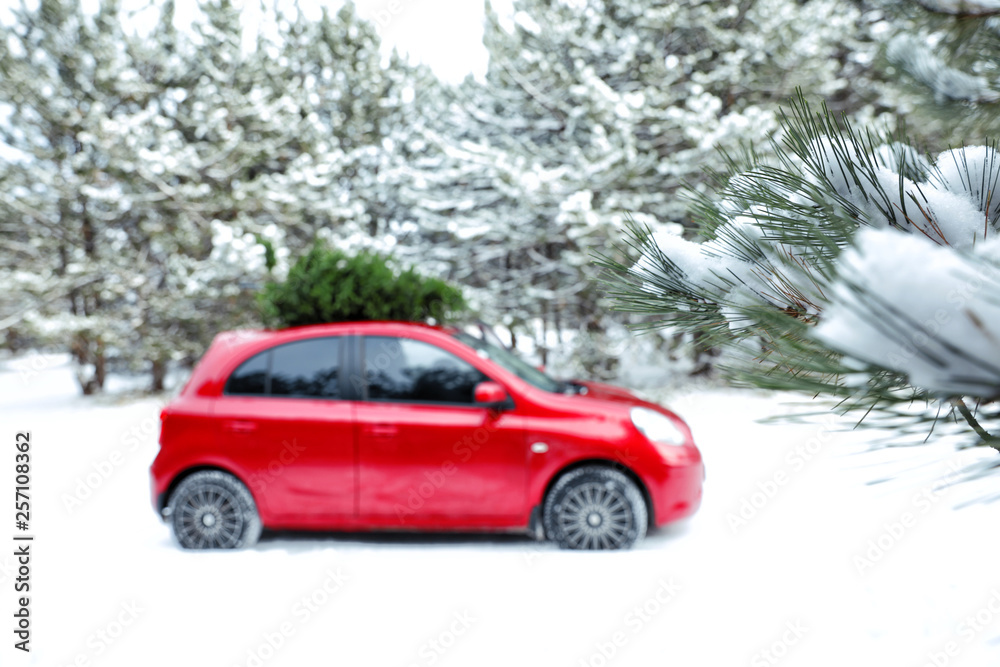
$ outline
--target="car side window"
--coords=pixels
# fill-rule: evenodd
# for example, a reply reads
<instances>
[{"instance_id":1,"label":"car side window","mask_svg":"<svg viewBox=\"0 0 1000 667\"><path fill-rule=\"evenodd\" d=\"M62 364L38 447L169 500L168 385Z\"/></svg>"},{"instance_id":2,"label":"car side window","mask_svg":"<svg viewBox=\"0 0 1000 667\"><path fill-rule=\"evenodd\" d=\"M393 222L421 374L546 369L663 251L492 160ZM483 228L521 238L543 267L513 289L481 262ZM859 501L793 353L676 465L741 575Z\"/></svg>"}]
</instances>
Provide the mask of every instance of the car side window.
<instances>
[{"instance_id":1,"label":"car side window","mask_svg":"<svg viewBox=\"0 0 1000 667\"><path fill-rule=\"evenodd\" d=\"M270 360L270 350L258 354L243 362L230 376L225 387L224 393L239 395L263 395L267 393L267 385Z\"/></svg>"},{"instance_id":2,"label":"car side window","mask_svg":"<svg viewBox=\"0 0 1000 667\"><path fill-rule=\"evenodd\" d=\"M290 343L273 348L270 378L270 395L309 397L314 398L340 398L339 365L339 346L337 338L319 338Z\"/></svg>"},{"instance_id":3,"label":"car side window","mask_svg":"<svg viewBox=\"0 0 1000 667\"><path fill-rule=\"evenodd\" d=\"M470 404L474 404L474 386L481 382L488 381L488 377L471 365L448 352L428 343L405 338L367 336L364 345L364 374L368 400Z\"/></svg>"},{"instance_id":4,"label":"car side window","mask_svg":"<svg viewBox=\"0 0 1000 667\"><path fill-rule=\"evenodd\" d=\"M263 395L312 398L340 398L339 357L339 339L327 337L298 341L277 346L258 354L244 362L232 373L225 387L225 394L252 395Z\"/></svg>"}]
</instances>

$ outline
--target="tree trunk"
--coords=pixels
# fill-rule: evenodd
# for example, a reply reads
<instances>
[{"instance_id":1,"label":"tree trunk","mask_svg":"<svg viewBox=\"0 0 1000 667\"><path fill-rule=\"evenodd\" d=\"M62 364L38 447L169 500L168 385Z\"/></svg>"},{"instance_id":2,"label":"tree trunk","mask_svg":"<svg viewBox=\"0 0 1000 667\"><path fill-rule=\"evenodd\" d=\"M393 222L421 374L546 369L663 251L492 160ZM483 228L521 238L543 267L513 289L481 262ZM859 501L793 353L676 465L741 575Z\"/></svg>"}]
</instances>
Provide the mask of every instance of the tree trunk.
<instances>
[{"instance_id":1,"label":"tree trunk","mask_svg":"<svg viewBox=\"0 0 1000 667\"><path fill-rule=\"evenodd\" d=\"M167 370L167 364L165 360L159 359L152 360L152 375L151 392L161 392L164 390L165 378Z\"/></svg>"},{"instance_id":2,"label":"tree trunk","mask_svg":"<svg viewBox=\"0 0 1000 667\"><path fill-rule=\"evenodd\" d=\"M79 367L76 374L77 380L83 395L92 395L102 391L106 377L106 361L103 346L99 341L93 341L84 334L79 334L74 339L71 345L71 353ZM93 365L93 370L85 373L84 369Z\"/></svg>"}]
</instances>

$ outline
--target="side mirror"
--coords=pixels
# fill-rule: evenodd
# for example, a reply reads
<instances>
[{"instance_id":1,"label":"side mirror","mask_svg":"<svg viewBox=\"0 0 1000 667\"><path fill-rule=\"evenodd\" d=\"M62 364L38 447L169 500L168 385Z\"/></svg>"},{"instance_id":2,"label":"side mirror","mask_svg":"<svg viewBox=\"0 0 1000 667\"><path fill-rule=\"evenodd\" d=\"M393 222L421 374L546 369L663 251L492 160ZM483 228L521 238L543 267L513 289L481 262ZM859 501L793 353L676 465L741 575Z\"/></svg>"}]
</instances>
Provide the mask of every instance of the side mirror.
<instances>
[{"instance_id":1,"label":"side mirror","mask_svg":"<svg viewBox=\"0 0 1000 667\"><path fill-rule=\"evenodd\" d=\"M477 384L474 389L474 401L478 404L488 404L496 406L507 401L508 395L505 389L498 383L489 381Z\"/></svg>"}]
</instances>

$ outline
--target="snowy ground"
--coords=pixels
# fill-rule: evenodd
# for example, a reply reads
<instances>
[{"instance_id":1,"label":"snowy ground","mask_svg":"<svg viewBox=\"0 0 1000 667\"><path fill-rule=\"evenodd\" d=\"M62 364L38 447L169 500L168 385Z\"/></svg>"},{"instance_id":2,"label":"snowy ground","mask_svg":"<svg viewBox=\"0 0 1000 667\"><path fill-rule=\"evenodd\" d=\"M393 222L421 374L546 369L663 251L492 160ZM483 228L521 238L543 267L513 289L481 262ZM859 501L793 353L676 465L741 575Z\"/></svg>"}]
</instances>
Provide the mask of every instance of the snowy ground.
<instances>
[{"instance_id":1,"label":"snowy ground","mask_svg":"<svg viewBox=\"0 0 1000 667\"><path fill-rule=\"evenodd\" d=\"M33 442L33 650L29 658L12 648L13 546L0 549L0 608L6 621L0 664L161 666L350 665L564 665L568 667L616 665L986 666L1000 663L1000 573L996 566L1000 503L955 508L978 491L968 485L936 491L952 465L982 456L943 447L865 454L865 433L839 433L825 425L761 425L754 420L784 411L782 397L706 389L674 396L670 404L691 423L709 470L703 507L692 520L649 536L638 550L618 553L570 553L514 536L435 536L283 535L267 537L250 552L192 553L180 551L150 509L147 468L155 453L158 399L78 398L69 368L57 357L8 361L0 366L0 404L3 417L0 498L12 498L14 433L30 429ZM0 531L0 540L12 546L13 525ZM14 523L9 501L2 516Z\"/></svg>"}]
</instances>

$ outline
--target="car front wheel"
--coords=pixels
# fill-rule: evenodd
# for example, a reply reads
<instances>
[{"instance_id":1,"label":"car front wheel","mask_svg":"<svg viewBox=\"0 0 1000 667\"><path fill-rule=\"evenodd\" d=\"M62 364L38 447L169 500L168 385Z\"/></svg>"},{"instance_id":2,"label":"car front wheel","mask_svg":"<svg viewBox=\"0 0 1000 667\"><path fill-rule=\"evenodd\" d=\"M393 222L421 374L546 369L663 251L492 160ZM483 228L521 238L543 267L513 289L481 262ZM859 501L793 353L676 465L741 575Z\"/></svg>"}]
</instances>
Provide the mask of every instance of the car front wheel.
<instances>
[{"instance_id":1,"label":"car front wheel","mask_svg":"<svg viewBox=\"0 0 1000 667\"><path fill-rule=\"evenodd\" d=\"M230 474L220 471L203 471L194 474L182 481L171 498L170 505L174 533L181 546L187 549L238 549L252 546L260 536L262 527L253 497L242 483Z\"/></svg>"},{"instance_id":2,"label":"car front wheel","mask_svg":"<svg viewBox=\"0 0 1000 667\"><path fill-rule=\"evenodd\" d=\"M546 536L562 548L596 550L630 548L644 537L647 528L648 516L643 495L635 483L624 474L614 469L600 466L585 466L571 471L560 478L547 495L543 507L543 520Z\"/></svg>"}]
</instances>

